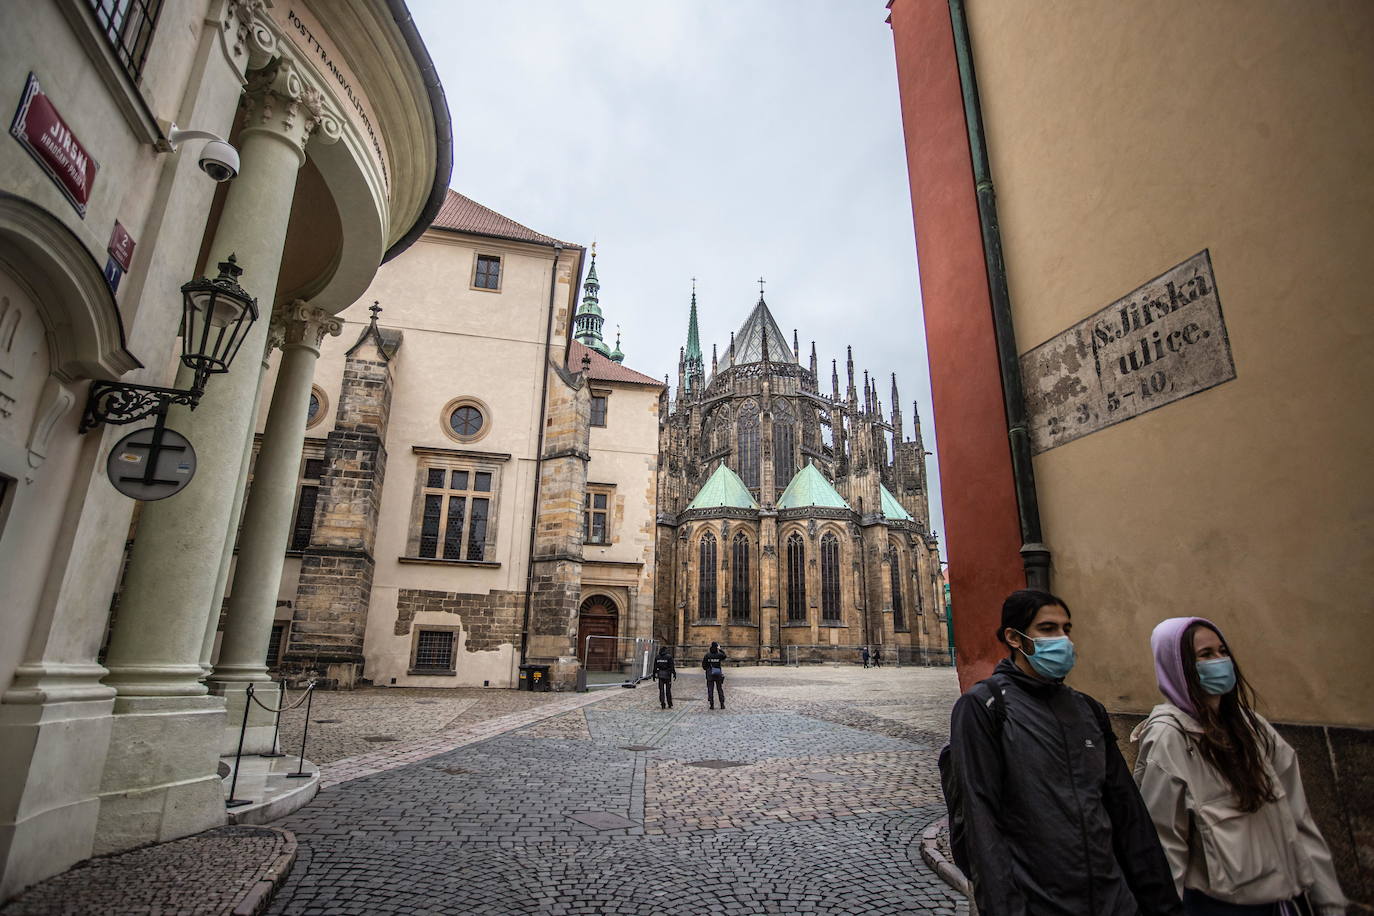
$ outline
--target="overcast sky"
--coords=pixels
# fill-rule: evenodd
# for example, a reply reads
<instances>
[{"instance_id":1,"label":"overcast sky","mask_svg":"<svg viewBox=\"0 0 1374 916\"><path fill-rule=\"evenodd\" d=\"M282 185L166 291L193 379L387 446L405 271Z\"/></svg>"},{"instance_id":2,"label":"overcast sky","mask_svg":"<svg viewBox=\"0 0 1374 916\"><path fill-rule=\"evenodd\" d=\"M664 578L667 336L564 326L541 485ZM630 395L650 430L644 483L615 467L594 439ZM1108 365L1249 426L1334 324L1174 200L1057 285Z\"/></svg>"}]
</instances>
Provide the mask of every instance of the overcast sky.
<instances>
[{"instance_id":1,"label":"overcast sky","mask_svg":"<svg viewBox=\"0 0 1374 916\"><path fill-rule=\"evenodd\" d=\"M788 337L797 328L805 357L814 338L822 365L821 390L828 391L830 359L837 358L844 386L844 346L854 347L856 373L874 372L885 411L890 409L890 373L896 372L909 437L913 399L920 402L927 448L934 452L934 428L892 40L881 0L408 0L446 89L456 139L452 188L537 231L596 248L608 343L620 327L627 366L676 384L678 351L685 343L691 279L696 276L702 345L708 365L713 341L723 350L756 302L762 275L770 309ZM934 455L929 460L935 530L944 532Z\"/></svg>"}]
</instances>

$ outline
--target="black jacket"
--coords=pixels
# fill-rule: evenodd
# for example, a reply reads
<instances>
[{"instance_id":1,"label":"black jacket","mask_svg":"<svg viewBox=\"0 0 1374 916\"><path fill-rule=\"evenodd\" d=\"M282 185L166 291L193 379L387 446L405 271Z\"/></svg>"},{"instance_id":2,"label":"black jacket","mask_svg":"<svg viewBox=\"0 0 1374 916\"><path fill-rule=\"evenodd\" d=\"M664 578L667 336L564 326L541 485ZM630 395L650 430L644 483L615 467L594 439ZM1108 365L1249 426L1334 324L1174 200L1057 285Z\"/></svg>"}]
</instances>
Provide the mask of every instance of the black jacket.
<instances>
[{"instance_id":1,"label":"black jacket","mask_svg":"<svg viewBox=\"0 0 1374 916\"><path fill-rule=\"evenodd\" d=\"M676 679L675 661L671 655L664 655L655 657L654 668L654 676L660 680L667 681Z\"/></svg>"},{"instance_id":2,"label":"black jacket","mask_svg":"<svg viewBox=\"0 0 1374 916\"><path fill-rule=\"evenodd\" d=\"M707 672L708 676L712 667L722 668L722 677L723 675L723 664L727 657L726 653L720 650L708 651L703 658L702 665L703 670Z\"/></svg>"},{"instance_id":3,"label":"black jacket","mask_svg":"<svg viewBox=\"0 0 1374 916\"><path fill-rule=\"evenodd\" d=\"M1094 700L1060 683L1043 681L1021 672L1010 660L1002 660L991 679L973 687L954 706L951 725L951 762L960 782L966 849L980 916L1176 916L1182 912L1173 879L1152 822L1109 728L1104 735L1105 710ZM991 692L1002 688L1005 717L1001 724Z\"/></svg>"}]
</instances>

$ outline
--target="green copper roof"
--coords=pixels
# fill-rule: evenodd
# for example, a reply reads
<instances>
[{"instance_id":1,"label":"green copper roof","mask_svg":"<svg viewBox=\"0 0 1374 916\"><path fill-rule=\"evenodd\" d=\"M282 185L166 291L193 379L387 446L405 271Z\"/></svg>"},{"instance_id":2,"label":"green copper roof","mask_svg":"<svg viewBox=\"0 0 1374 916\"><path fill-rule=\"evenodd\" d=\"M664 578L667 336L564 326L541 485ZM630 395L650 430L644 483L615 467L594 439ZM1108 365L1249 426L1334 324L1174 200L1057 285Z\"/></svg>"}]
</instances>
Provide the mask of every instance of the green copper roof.
<instances>
[{"instance_id":1,"label":"green copper roof","mask_svg":"<svg viewBox=\"0 0 1374 916\"><path fill-rule=\"evenodd\" d=\"M702 487L687 508L692 509L726 507L757 509L759 506L741 480L728 466L722 463Z\"/></svg>"},{"instance_id":2,"label":"green copper roof","mask_svg":"<svg viewBox=\"0 0 1374 916\"><path fill-rule=\"evenodd\" d=\"M842 508L849 509L849 505L811 462L799 471L789 483L777 504L778 509L813 507Z\"/></svg>"},{"instance_id":3,"label":"green copper roof","mask_svg":"<svg viewBox=\"0 0 1374 916\"><path fill-rule=\"evenodd\" d=\"M889 519L898 520L912 520L912 517L885 485L880 484L882 514Z\"/></svg>"}]
</instances>

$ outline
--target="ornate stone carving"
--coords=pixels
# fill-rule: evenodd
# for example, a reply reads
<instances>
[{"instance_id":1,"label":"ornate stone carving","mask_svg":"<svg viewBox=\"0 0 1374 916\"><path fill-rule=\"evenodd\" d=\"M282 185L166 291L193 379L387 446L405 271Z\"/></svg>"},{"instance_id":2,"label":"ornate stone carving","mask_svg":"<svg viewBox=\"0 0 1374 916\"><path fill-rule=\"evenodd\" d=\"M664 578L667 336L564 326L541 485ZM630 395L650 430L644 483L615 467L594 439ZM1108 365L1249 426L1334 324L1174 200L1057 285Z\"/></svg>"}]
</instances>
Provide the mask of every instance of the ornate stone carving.
<instances>
[{"instance_id":1,"label":"ornate stone carving","mask_svg":"<svg viewBox=\"0 0 1374 916\"><path fill-rule=\"evenodd\" d=\"M309 80L305 73L291 58L284 56L249 74L241 102L242 122L245 133L256 130L272 130L295 145L303 153L306 144L313 136L326 143L336 142L342 133L341 120L327 102L327 96Z\"/></svg>"},{"instance_id":2,"label":"ornate stone carving","mask_svg":"<svg viewBox=\"0 0 1374 916\"><path fill-rule=\"evenodd\" d=\"M317 351L326 335L339 337L344 323L333 315L300 299L278 305L272 317L272 325L269 331L269 344L274 347L301 346Z\"/></svg>"}]
</instances>

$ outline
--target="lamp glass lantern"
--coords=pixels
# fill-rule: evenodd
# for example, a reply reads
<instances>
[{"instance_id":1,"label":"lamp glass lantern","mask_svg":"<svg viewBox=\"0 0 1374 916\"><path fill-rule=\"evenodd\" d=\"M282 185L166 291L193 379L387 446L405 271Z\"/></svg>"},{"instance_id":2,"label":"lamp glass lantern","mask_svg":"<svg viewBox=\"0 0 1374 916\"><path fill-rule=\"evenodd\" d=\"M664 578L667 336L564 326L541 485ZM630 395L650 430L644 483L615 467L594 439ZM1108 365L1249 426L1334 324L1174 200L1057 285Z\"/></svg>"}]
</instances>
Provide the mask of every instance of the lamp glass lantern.
<instances>
[{"instance_id":1,"label":"lamp glass lantern","mask_svg":"<svg viewBox=\"0 0 1374 916\"><path fill-rule=\"evenodd\" d=\"M181 287L183 298L182 363L195 372L194 388L202 390L209 375L227 372L252 325L258 317L257 301L238 284L238 278L243 272L232 253L226 261L219 263L219 274L214 280L203 277L190 281Z\"/></svg>"}]
</instances>

